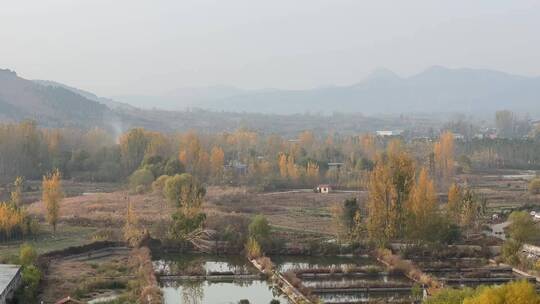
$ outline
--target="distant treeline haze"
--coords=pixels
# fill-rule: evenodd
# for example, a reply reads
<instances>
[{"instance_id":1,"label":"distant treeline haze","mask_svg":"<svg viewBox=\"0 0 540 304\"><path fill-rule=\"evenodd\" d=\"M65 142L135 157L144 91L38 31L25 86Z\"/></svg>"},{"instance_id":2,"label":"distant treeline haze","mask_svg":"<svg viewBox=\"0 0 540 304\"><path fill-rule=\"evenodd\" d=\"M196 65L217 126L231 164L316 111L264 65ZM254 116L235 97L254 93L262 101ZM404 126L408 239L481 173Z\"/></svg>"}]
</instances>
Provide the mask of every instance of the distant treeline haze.
<instances>
[{"instance_id":1,"label":"distant treeline haze","mask_svg":"<svg viewBox=\"0 0 540 304\"><path fill-rule=\"evenodd\" d=\"M241 129L231 133L197 133L193 131L181 133L160 133L138 128L129 130L116 139L106 131L99 129L84 131L76 129L40 129L32 122L0 125L0 180L4 183L10 182L20 175L28 179L41 179L43 175L57 168L64 178L82 181L109 182L122 182L135 173L145 186L161 176L187 172L208 184L239 184L259 186L265 189L293 187L313 187L320 183L327 183L346 188L365 188L365 178L374 165L377 155L387 147L388 143L399 138L377 137L367 134L322 136L309 131L302 132L292 139L276 135L262 135L249 130ZM436 169L452 166L457 162L457 170L470 170L474 168L523 168L536 169L540 167L540 140L532 138L454 140L452 133L443 133L440 139L410 139L403 143L405 148L411 152L417 162L425 165L433 176L440 180L448 178L448 174Z\"/></svg>"}]
</instances>

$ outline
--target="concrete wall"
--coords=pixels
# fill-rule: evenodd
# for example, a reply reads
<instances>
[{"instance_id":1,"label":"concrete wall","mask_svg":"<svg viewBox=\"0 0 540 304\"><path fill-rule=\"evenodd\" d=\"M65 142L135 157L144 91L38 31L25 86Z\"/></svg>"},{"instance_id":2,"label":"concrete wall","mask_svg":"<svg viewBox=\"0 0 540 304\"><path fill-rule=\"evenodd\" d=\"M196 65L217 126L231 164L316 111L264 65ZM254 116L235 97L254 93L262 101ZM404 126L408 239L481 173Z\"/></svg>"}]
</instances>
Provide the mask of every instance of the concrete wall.
<instances>
[{"instance_id":1,"label":"concrete wall","mask_svg":"<svg viewBox=\"0 0 540 304\"><path fill-rule=\"evenodd\" d=\"M4 290L0 291L0 304L6 304L8 300L12 299L16 291L21 285L22 284L21 269L19 268L15 275L14 275L12 279L7 285Z\"/></svg>"}]
</instances>

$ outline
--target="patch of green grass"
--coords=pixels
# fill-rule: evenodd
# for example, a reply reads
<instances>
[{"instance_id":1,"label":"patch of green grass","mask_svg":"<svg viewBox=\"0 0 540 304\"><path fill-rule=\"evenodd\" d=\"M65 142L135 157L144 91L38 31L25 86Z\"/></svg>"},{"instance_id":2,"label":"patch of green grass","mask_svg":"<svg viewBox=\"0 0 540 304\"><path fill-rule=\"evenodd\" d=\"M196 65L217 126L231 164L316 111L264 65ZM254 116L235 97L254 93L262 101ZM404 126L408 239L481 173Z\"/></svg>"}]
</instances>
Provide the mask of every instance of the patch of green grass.
<instances>
[{"instance_id":1,"label":"patch of green grass","mask_svg":"<svg viewBox=\"0 0 540 304\"><path fill-rule=\"evenodd\" d=\"M31 245L41 254L57 250L61 250L69 247L87 244L92 242L91 236L96 230L96 228L64 225L58 225L56 234L52 234L52 228L48 225L42 225L38 234L34 236L28 237L24 240L10 242L4 243L0 243L0 261L4 259L8 259L18 256L20 247L23 243L27 243Z\"/></svg>"}]
</instances>

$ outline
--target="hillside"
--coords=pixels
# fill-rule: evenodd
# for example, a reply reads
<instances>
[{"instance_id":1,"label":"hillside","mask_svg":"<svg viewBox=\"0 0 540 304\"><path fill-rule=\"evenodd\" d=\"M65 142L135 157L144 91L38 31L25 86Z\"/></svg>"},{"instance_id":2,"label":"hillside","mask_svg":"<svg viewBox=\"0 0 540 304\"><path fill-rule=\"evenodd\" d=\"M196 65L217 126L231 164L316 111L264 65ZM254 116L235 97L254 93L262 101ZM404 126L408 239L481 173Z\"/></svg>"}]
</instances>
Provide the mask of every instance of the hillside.
<instances>
[{"instance_id":1,"label":"hillside","mask_svg":"<svg viewBox=\"0 0 540 304\"><path fill-rule=\"evenodd\" d=\"M32 80L36 83L45 86L57 87L66 89L84 97L87 99L100 103L105 105L111 109L134 109L134 107L128 104L124 103L118 102L109 98L100 97L93 93L77 88L66 85L58 82L47 80Z\"/></svg>"},{"instance_id":2,"label":"hillside","mask_svg":"<svg viewBox=\"0 0 540 304\"><path fill-rule=\"evenodd\" d=\"M400 77L389 70L377 70L364 80L354 85L325 87L306 90L284 90L276 89L254 90L243 90L226 87L217 91L215 87L194 89L186 88L161 96L123 96L118 99L142 107L159 107L171 110L178 110L187 107L196 107L208 110L288 114L295 113L306 113L359 112L372 115L382 113L386 114L448 112L463 112L477 115L483 112L490 117L495 110L508 109L524 113L540 114L540 78L518 76L496 71L476 69L452 69L436 66L410 77ZM215 91L226 92L220 95Z\"/></svg>"},{"instance_id":3,"label":"hillside","mask_svg":"<svg viewBox=\"0 0 540 304\"><path fill-rule=\"evenodd\" d=\"M382 128L398 128L406 124L412 126L411 121L368 117L360 114L336 115L284 115L231 112L221 112L205 110L172 111L156 110L145 110L97 96L92 93L56 82L40 80L32 81L18 77L16 73L8 70L0 70L0 122L14 122L29 119L35 120L42 127L73 127L86 129L94 127L104 128L117 135L130 128L141 127L151 130L170 132L193 130L204 132L231 132L243 127L267 134L275 133L293 137L303 130L310 129L322 134L339 130L344 133L370 131ZM416 120L414 124L420 123L419 128L426 128L434 125Z\"/></svg>"},{"instance_id":4,"label":"hillside","mask_svg":"<svg viewBox=\"0 0 540 304\"><path fill-rule=\"evenodd\" d=\"M46 86L18 77L15 72L7 70L0 70L0 121L19 121L27 119L35 120L41 125L49 127L66 127L89 128L96 126L102 127L106 127L107 123L115 114L106 106L100 103L91 100L64 88L56 86Z\"/></svg>"}]
</instances>

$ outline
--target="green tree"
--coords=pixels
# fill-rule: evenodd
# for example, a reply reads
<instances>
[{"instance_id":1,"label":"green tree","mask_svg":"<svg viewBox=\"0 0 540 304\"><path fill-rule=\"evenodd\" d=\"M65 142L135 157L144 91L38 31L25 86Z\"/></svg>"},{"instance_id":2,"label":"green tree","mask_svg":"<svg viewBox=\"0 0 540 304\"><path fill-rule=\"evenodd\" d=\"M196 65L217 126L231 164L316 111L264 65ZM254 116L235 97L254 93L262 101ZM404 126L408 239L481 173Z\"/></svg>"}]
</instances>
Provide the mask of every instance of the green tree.
<instances>
[{"instance_id":1,"label":"green tree","mask_svg":"<svg viewBox=\"0 0 540 304\"><path fill-rule=\"evenodd\" d=\"M150 141L145 130L141 128L137 128L129 130L120 137L120 143L122 162L127 174L132 172L139 167L141 163L144 158L146 151Z\"/></svg>"},{"instance_id":2,"label":"green tree","mask_svg":"<svg viewBox=\"0 0 540 304\"><path fill-rule=\"evenodd\" d=\"M528 189L530 194L535 195L540 194L540 178L534 178L529 184Z\"/></svg>"},{"instance_id":3,"label":"green tree","mask_svg":"<svg viewBox=\"0 0 540 304\"><path fill-rule=\"evenodd\" d=\"M267 244L270 240L271 228L267 219L263 215L259 214L254 217L248 227L249 236L253 238L260 244Z\"/></svg>"},{"instance_id":4,"label":"green tree","mask_svg":"<svg viewBox=\"0 0 540 304\"><path fill-rule=\"evenodd\" d=\"M143 192L149 189L150 186L154 180L154 176L153 174L149 169L143 168L144 169L139 169L134 172L133 173L129 178L130 189L131 189L138 192L141 187Z\"/></svg>"},{"instance_id":5,"label":"green tree","mask_svg":"<svg viewBox=\"0 0 540 304\"><path fill-rule=\"evenodd\" d=\"M185 173L180 175L176 175L166 180L163 192L165 198L178 207L200 206L205 195L206 195L206 188L200 184L196 178L189 174Z\"/></svg>"},{"instance_id":6,"label":"green tree","mask_svg":"<svg viewBox=\"0 0 540 304\"><path fill-rule=\"evenodd\" d=\"M18 297L21 299L21 303L37 303L36 298L40 281L41 281L42 274L40 270L34 265L31 265L23 267L22 272L22 286L24 286L20 289L21 295Z\"/></svg>"},{"instance_id":7,"label":"green tree","mask_svg":"<svg viewBox=\"0 0 540 304\"><path fill-rule=\"evenodd\" d=\"M530 242L536 240L540 236L540 232L536 224L531 216L527 212L523 211L517 211L519 212L514 212L510 215L509 220L511 223L509 226L509 237L521 243L525 243Z\"/></svg>"},{"instance_id":8,"label":"green tree","mask_svg":"<svg viewBox=\"0 0 540 304\"><path fill-rule=\"evenodd\" d=\"M175 240L188 241L192 241L198 236L194 236L193 233L201 230L206 219L206 214L199 212L188 212L184 209L180 208L172 215L172 221L171 225L169 229L170 236Z\"/></svg>"},{"instance_id":9,"label":"green tree","mask_svg":"<svg viewBox=\"0 0 540 304\"><path fill-rule=\"evenodd\" d=\"M164 174L169 176L173 176L177 174L181 174L185 172L185 168L183 164L176 158L170 158L165 165L164 172Z\"/></svg>"}]
</instances>

